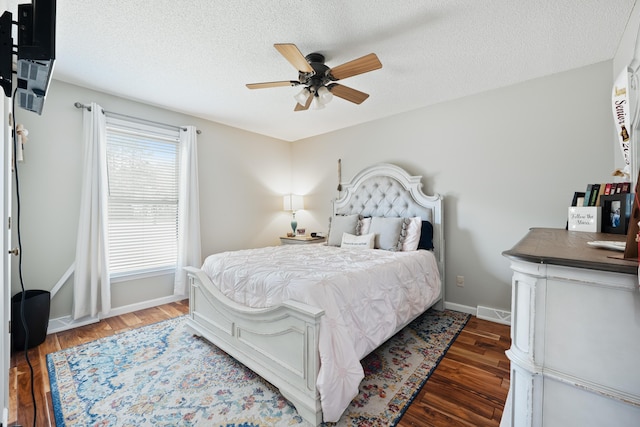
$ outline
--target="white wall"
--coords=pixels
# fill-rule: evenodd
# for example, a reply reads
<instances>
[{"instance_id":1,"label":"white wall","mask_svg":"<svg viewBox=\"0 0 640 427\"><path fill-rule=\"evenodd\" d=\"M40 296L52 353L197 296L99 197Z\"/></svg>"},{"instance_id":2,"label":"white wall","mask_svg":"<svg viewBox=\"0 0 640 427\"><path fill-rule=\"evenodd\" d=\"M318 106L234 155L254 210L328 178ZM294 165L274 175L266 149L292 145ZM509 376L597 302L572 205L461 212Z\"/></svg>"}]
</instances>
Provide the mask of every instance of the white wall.
<instances>
[{"instance_id":1,"label":"white wall","mask_svg":"<svg viewBox=\"0 0 640 427\"><path fill-rule=\"evenodd\" d=\"M613 60L613 77L614 81L621 73L623 73L634 60L640 65L640 44L638 39L640 35L640 6L637 2L634 7ZM637 171L640 165L640 152L637 148L640 141L638 134L639 127L636 123L636 128L631 131L632 173L630 181L635 182L637 179ZM639 88L635 90L631 89L628 94L631 105L636 105L640 96ZM614 153L616 163L619 167L623 167L624 165L621 149L616 145ZM634 108L628 109L632 115L632 121ZM613 138L617 141L618 136L614 133Z\"/></svg>"},{"instance_id":2,"label":"white wall","mask_svg":"<svg viewBox=\"0 0 640 427\"><path fill-rule=\"evenodd\" d=\"M521 239L530 227L565 228L568 207L575 191L583 191L589 182L610 182L613 168L613 123L610 109L611 61L601 63L403 114L293 143L293 173L299 192L309 195L311 212L300 212L298 223L310 230L326 230L331 209L330 200L337 195L336 160L341 157L343 181L347 181L364 167L376 162L392 162L404 168L414 175L422 175L426 193L438 192L445 196L446 281L446 301L474 307L481 305L510 311L511 275L508 262L501 254ZM465 287L456 287L456 275L465 276Z\"/></svg>"},{"instance_id":3,"label":"white wall","mask_svg":"<svg viewBox=\"0 0 640 427\"><path fill-rule=\"evenodd\" d=\"M25 148L25 160L19 167L23 256L23 274L26 288L51 290L74 260L82 166L82 111L73 106L76 101L88 104L94 100L107 110L176 125L196 125L202 132L198 137L202 241L202 255L225 250L278 244L278 238L289 226L289 217L282 209L282 194L290 191L290 143L142 104L54 80L51 85L42 116L19 109L16 113L17 123L23 123L29 131L29 140ZM172 275L135 282L119 282L112 286L113 309L149 299L172 295ZM52 301L51 318L63 317L71 313L72 277ZM12 294L19 292L16 267L13 263Z\"/></svg>"},{"instance_id":4,"label":"white wall","mask_svg":"<svg viewBox=\"0 0 640 427\"><path fill-rule=\"evenodd\" d=\"M635 55L639 61L640 59L640 51L636 52L635 53L640 23L640 5L636 3L632 11L626 26L619 45L613 60L613 72L614 78L621 71L630 64Z\"/></svg>"}]
</instances>

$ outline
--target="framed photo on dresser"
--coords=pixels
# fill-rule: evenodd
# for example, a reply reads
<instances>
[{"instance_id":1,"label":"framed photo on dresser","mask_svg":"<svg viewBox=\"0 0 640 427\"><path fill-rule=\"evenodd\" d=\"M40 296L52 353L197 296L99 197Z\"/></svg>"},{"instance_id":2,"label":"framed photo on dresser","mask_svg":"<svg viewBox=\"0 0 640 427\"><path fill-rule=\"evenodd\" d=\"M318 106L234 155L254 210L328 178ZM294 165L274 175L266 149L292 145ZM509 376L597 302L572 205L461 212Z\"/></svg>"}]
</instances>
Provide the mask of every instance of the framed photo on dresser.
<instances>
[{"instance_id":1,"label":"framed photo on dresser","mask_svg":"<svg viewBox=\"0 0 640 427\"><path fill-rule=\"evenodd\" d=\"M602 218L601 231L605 233L620 234L627 234L627 233L634 197L634 193L620 193L612 195L601 196Z\"/></svg>"}]
</instances>

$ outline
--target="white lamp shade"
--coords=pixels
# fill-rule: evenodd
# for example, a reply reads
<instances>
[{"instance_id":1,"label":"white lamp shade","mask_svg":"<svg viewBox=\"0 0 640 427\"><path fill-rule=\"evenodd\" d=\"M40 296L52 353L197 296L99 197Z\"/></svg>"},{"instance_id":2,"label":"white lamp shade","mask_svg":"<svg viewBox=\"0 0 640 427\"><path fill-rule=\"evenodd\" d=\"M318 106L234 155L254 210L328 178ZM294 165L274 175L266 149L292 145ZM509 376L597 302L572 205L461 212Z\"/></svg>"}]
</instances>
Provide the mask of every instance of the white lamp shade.
<instances>
[{"instance_id":1,"label":"white lamp shade","mask_svg":"<svg viewBox=\"0 0 640 427\"><path fill-rule=\"evenodd\" d=\"M325 108L325 105L321 102L319 97L318 96L314 96L311 106L312 109L317 110Z\"/></svg>"},{"instance_id":2,"label":"white lamp shade","mask_svg":"<svg viewBox=\"0 0 640 427\"><path fill-rule=\"evenodd\" d=\"M309 90L305 87L299 93L294 96L294 98L299 104L304 106L305 105L308 98L311 94Z\"/></svg>"},{"instance_id":3,"label":"white lamp shade","mask_svg":"<svg viewBox=\"0 0 640 427\"><path fill-rule=\"evenodd\" d=\"M303 196L299 195L292 194L284 195L283 202L283 207L285 211L295 211L304 209L304 205Z\"/></svg>"},{"instance_id":4,"label":"white lamp shade","mask_svg":"<svg viewBox=\"0 0 640 427\"><path fill-rule=\"evenodd\" d=\"M333 98L333 94L324 86L323 86L318 89L317 93L318 95L318 99L320 103L325 104L329 103L332 99Z\"/></svg>"}]
</instances>

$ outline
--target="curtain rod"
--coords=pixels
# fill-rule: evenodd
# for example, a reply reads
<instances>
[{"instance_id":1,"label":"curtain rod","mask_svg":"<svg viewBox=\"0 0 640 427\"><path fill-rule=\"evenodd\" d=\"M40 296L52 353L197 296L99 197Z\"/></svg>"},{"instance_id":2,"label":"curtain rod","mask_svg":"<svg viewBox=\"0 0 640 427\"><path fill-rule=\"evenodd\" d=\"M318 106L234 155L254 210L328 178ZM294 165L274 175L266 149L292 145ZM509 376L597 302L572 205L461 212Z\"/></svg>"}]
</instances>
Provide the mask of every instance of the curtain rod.
<instances>
[{"instance_id":1,"label":"curtain rod","mask_svg":"<svg viewBox=\"0 0 640 427\"><path fill-rule=\"evenodd\" d=\"M103 109L103 112L112 116L116 116L118 117L132 119L140 122L153 124L185 131L186 128L178 126L163 123L149 120L118 113L107 111ZM91 112L91 106L85 105L79 102L75 102L74 105L77 108L82 109L86 109ZM201 130L197 129L197 134L201 134Z\"/></svg>"}]
</instances>

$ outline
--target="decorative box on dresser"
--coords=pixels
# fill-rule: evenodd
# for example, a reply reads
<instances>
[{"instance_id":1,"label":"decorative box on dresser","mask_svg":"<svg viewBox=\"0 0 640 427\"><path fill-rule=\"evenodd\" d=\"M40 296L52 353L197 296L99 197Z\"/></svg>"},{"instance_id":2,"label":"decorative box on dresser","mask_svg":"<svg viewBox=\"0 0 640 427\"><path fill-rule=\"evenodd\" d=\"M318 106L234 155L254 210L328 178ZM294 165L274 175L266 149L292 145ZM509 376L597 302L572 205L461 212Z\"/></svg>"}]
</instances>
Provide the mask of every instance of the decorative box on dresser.
<instances>
[{"instance_id":1,"label":"decorative box on dresser","mask_svg":"<svg viewBox=\"0 0 640 427\"><path fill-rule=\"evenodd\" d=\"M623 252L592 247L586 242L609 240L625 241L626 236L533 227L526 236L511 249L502 253L510 260L512 272L512 302L511 347L507 352L511 368L510 389L500 427L606 427L640 427L640 295L638 291L638 261L623 259Z\"/></svg>"}]
</instances>

